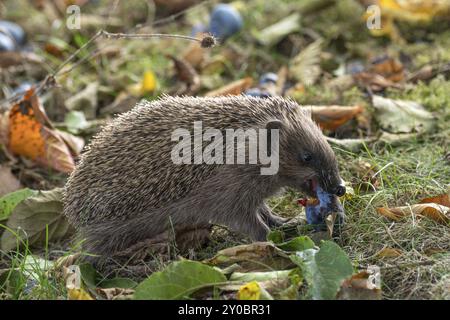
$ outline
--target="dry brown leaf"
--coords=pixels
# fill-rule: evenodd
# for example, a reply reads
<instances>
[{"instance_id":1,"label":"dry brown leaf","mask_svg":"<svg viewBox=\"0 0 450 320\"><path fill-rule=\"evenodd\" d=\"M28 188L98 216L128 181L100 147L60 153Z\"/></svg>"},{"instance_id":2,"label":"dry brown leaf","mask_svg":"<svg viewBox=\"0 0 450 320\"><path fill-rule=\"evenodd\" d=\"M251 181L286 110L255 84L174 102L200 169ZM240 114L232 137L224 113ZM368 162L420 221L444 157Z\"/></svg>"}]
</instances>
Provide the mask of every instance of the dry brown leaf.
<instances>
[{"instance_id":1,"label":"dry brown leaf","mask_svg":"<svg viewBox=\"0 0 450 320\"><path fill-rule=\"evenodd\" d=\"M215 266L226 267L238 263L243 268L241 272L262 270L263 271L271 270L288 267L292 265L292 263L286 255L271 242L254 242L254 243L232 247L221 250L213 257L203 262Z\"/></svg>"},{"instance_id":2,"label":"dry brown leaf","mask_svg":"<svg viewBox=\"0 0 450 320\"><path fill-rule=\"evenodd\" d=\"M377 251L376 255L377 257L384 258L392 258L401 256L403 254L401 250L393 248L387 248L389 247L381 249L378 253Z\"/></svg>"},{"instance_id":3,"label":"dry brown leaf","mask_svg":"<svg viewBox=\"0 0 450 320\"><path fill-rule=\"evenodd\" d=\"M6 194L10 193L19 189L22 188L20 181L12 174L11 169L10 167L4 165L0 165L0 197Z\"/></svg>"},{"instance_id":4,"label":"dry brown leaf","mask_svg":"<svg viewBox=\"0 0 450 320\"><path fill-rule=\"evenodd\" d=\"M134 290L132 289L118 288L97 288L96 290L98 294L99 294L104 298L108 300L131 300L134 293Z\"/></svg>"},{"instance_id":5,"label":"dry brown leaf","mask_svg":"<svg viewBox=\"0 0 450 320\"><path fill-rule=\"evenodd\" d=\"M430 197L422 199L419 203L435 203L443 206L450 207L450 189L449 192L445 194L437 195L439 196Z\"/></svg>"},{"instance_id":6,"label":"dry brown leaf","mask_svg":"<svg viewBox=\"0 0 450 320\"><path fill-rule=\"evenodd\" d=\"M76 156L80 154L83 148L85 143L83 139L79 137L73 135L67 132L59 130L56 129L56 131L68 147L70 150L72 154Z\"/></svg>"},{"instance_id":7,"label":"dry brown leaf","mask_svg":"<svg viewBox=\"0 0 450 320\"><path fill-rule=\"evenodd\" d=\"M9 128L9 111L7 111L5 112L0 114L0 148L3 144L3 146L7 146L8 142Z\"/></svg>"},{"instance_id":8,"label":"dry brown leaf","mask_svg":"<svg viewBox=\"0 0 450 320\"><path fill-rule=\"evenodd\" d=\"M31 63L38 64L42 63L42 58L41 58L37 55L31 52L11 51L4 51L0 52L0 69L3 68L9 68L9 67L18 65L26 63Z\"/></svg>"},{"instance_id":9,"label":"dry brown leaf","mask_svg":"<svg viewBox=\"0 0 450 320\"><path fill-rule=\"evenodd\" d=\"M186 88L185 91L179 94L195 94L199 90L200 86L200 78L198 74L194 68L186 61L182 59L179 59L172 55L167 56L173 61L177 76L178 79L186 84Z\"/></svg>"},{"instance_id":10,"label":"dry brown leaf","mask_svg":"<svg viewBox=\"0 0 450 320\"><path fill-rule=\"evenodd\" d=\"M380 272L379 268L375 266L369 266L367 270L362 271L354 275L350 278L346 280L342 283L341 288L337 296L337 299L342 300L379 300L382 298L381 283L380 278L381 280Z\"/></svg>"},{"instance_id":11,"label":"dry brown leaf","mask_svg":"<svg viewBox=\"0 0 450 320\"><path fill-rule=\"evenodd\" d=\"M412 214L416 216L424 216L429 218L439 223L446 224L450 223L450 208L445 206L440 205L435 203L425 203L423 204L415 204L410 206L406 206L391 208L382 207L377 209L378 213L393 220L398 221L402 218L409 216Z\"/></svg>"},{"instance_id":12,"label":"dry brown leaf","mask_svg":"<svg viewBox=\"0 0 450 320\"><path fill-rule=\"evenodd\" d=\"M238 95L240 94L252 86L253 82L253 80L250 76L245 78L241 79L228 84L218 89L206 93L206 96L215 96L234 95Z\"/></svg>"},{"instance_id":13,"label":"dry brown leaf","mask_svg":"<svg viewBox=\"0 0 450 320\"><path fill-rule=\"evenodd\" d=\"M380 75L367 72L361 72L353 75L354 80L361 86L366 88L367 87L371 89L372 91L376 92L381 91L385 89L390 87L398 89L402 89L403 87L402 85L387 79Z\"/></svg>"},{"instance_id":14,"label":"dry brown leaf","mask_svg":"<svg viewBox=\"0 0 450 320\"><path fill-rule=\"evenodd\" d=\"M390 81L396 82L400 82L404 80L404 69L402 63L397 59L387 57L383 59L373 64L372 64L368 71L372 73L377 74L382 76L386 79Z\"/></svg>"},{"instance_id":15,"label":"dry brown leaf","mask_svg":"<svg viewBox=\"0 0 450 320\"><path fill-rule=\"evenodd\" d=\"M308 106L307 108L311 110L313 120L317 122L322 129L334 131L335 130L342 125L352 119L363 111L362 107L357 105L353 106L335 106Z\"/></svg>"},{"instance_id":16,"label":"dry brown leaf","mask_svg":"<svg viewBox=\"0 0 450 320\"><path fill-rule=\"evenodd\" d=\"M204 48L202 48L200 44L196 42L192 42L183 53L180 58L185 61L191 65L192 67L197 68L203 63L206 58L206 54L207 50Z\"/></svg>"}]
</instances>

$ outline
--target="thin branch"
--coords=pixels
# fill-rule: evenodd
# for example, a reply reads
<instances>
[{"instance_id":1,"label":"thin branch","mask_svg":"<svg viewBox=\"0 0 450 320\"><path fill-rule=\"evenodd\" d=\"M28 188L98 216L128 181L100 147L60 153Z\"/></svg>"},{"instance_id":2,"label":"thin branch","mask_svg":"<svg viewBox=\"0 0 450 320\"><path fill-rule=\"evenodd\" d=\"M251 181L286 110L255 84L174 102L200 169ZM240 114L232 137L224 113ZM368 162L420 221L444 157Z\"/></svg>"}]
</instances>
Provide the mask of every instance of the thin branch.
<instances>
[{"instance_id":1,"label":"thin branch","mask_svg":"<svg viewBox=\"0 0 450 320\"><path fill-rule=\"evenodd\" d=\"M211 35L207 35L202 38L198 38L184 35L171 34L153 33L111 33L104 30L100 30L92 37L65 60L58 67L53 73L47 75L45 79L38 83L35 93L36 95L47 89L56 85L56 79L66 65L76 58L80 52L88 47L96 40L102 37L109 39L139 39L162 38L170 38L191 41L198 42L202 47L207 48L213 47L216 43L216 39ZM1 101L0 102L0 110L8 109L9 105L22 97L23 93L19 93ZM93 57L92 54L87 57L82 58L74 67L70 68L68 72L62 74L66 74L83 62Z\"/></svg>"}]
</instances>

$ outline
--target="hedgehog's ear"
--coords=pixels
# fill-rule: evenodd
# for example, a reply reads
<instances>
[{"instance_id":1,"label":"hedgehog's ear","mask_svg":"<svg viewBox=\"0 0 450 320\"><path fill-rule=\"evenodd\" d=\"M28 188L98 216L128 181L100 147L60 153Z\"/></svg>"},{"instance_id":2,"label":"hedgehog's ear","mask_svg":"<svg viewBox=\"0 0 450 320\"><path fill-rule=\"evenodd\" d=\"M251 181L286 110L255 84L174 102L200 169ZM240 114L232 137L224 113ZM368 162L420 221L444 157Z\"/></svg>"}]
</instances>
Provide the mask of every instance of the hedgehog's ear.
<instances>
[{"instance_id":1,"label":"hedgehog's ear","mask_svg":"<svg viewBox=\"0 0 450 320\"><path fill-rule=\"evenodd\" d=\"M271 120L266 123L266 129L270 130L273 129L281 129L283 125L282 121L275 119L277 120Z\"/></svg>"}]
</instances>

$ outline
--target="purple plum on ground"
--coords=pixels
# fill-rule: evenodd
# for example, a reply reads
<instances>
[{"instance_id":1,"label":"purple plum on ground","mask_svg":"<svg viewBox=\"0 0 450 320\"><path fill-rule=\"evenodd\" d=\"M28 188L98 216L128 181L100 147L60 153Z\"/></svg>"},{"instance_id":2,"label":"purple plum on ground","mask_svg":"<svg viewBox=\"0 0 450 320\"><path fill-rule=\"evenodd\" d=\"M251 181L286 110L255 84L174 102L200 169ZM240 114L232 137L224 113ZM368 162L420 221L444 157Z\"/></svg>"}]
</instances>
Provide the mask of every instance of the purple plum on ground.
<instances>
[{"instance_id":1,"label":"purple plum on ground","mask_svg":"<svg viewBox=\"0 0 450 320\"><path fill-rule=\"evenodd\" d=\"M228 4L218 4L213 10L210 17L209 28L209 32L214 36L218 38L222 41L234 34L238 32L242 27L243 23L242 18L238 11L232 6Z\"/></svg>"}]
</instances>

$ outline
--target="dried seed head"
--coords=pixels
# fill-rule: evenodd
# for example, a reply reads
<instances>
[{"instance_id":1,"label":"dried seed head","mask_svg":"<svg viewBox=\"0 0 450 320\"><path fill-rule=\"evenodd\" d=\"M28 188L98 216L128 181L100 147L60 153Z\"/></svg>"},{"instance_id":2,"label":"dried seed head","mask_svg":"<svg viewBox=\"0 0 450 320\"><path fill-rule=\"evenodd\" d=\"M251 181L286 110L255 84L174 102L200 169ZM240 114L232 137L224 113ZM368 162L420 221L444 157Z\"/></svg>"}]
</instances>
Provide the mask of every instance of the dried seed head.
<instances>
[{"instance_id":1,"label":"dried seed head","mask_svg":"<svg viewBox=\"0 0 450 320\"><path fill-rule=\"evenodd\" d=\"M206 48L210 48L216 45L216 39L211 35L205 35L201 41L201 47Z\"/></svg>"}]
</instances>

